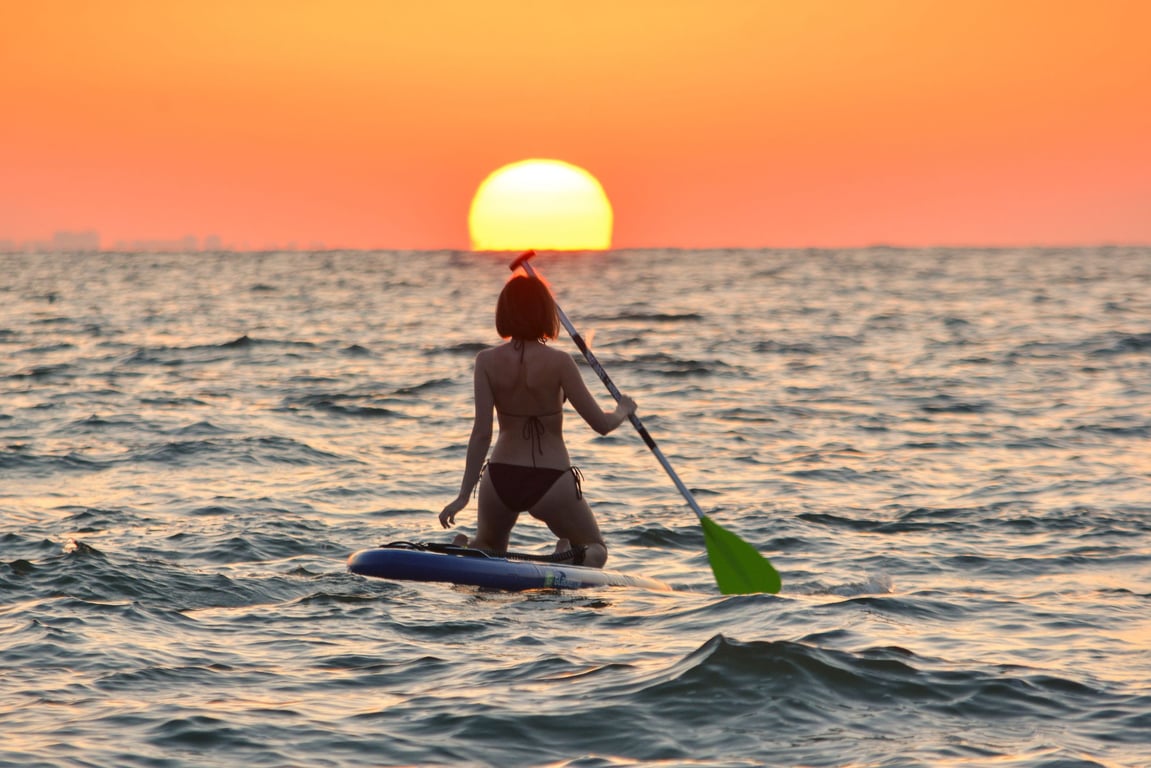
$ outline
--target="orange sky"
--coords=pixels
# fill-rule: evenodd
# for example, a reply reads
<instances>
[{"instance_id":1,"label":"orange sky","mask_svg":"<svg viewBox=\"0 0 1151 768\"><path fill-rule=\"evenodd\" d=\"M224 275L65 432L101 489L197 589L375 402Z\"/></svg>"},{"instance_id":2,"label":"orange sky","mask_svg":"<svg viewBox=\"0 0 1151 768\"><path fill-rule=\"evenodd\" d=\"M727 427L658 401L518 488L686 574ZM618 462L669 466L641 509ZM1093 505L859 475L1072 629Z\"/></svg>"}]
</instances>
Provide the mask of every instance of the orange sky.
<instances>
[{"instance_id":1,"label":"orange sky","mask_svg":"<svg viewBox=\"0 0 1151 768\"><path fill-rule=\"evenodd\" d=\"M478 184L499 165L530 157L557 158L586 168L601 181L615 208L615 247L785 247L865 245L1151 243L1151 3L1140 0L591 0L252 1L238 0L0 0L0 239L45 239L58 229L99 229L106 247L118 240L217 234L230 244L422 249L468 248L467 210Z\"/></svg>"}]
</instances>

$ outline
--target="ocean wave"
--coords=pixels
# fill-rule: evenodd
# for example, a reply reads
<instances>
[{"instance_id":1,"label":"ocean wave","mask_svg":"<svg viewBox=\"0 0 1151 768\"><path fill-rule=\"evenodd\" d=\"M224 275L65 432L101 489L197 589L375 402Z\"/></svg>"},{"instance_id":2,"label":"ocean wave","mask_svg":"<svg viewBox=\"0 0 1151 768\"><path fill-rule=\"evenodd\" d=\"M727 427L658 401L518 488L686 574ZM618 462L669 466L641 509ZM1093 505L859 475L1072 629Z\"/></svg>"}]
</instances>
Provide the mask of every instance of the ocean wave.
<instances>
[{"instance_id":1,"label":"ocean wave","mask_svg":"<svg viewBox=\"0 0 1151 768\"><path fill-rule=\"evenodd\" d=\"M332 394L318 394L286 397L278 410L289 412L297 412L303 410L314 410L341 416L376 418L403 418L407 417L400 411L374 404L378 397L371 395Z\"/></svg>"},{"instance_id":2,"label":"ocean wave","mask_svg":"<svg viewBox=\"0 0 1151 768\"><path fill-rule=\"evenodd\" d=\"M59 378L74 378L77 374L75 366L65 363L57 364L44 364L22 369L4 377L11 380L28 380L41 381Z\"/></svg>"},{"instance_id":3,"label":"ocean wave","mask_svg":"<svg viewBox=\"0 0 1151 768\"><path fill-rule=\"evenodd\" d=\"M543 764L544 759L576 749L622 764L626 757L643 764L695 764L699 756L722 756L729 762L758 759L772 765L842 765L842 757L823 754L818 732L867 740L870 745L853 755L853 764L878 766L877 755L888 754L888 761L915 749L924 728L952 732L955 747L980 751L985 759L1019 757L1018 745L991 746L981 737L978 723L1044 723L1061 728L1068 719L1092 719L1095 731L1124 733L1146 713L1139 711L1147 697L1111 695L1096 687L1040 671L1017 668L975 669L923 658L898 646L874 647L852 653L787 641L737 641L720 634L669 666L648 673L631 665L609 664L576 674L550 675L547 689L562 694L549 709L529 694L518 706L459 701L452 708L433 701L413 733L439 735L446 749L499 734L506 764ZM811 738L776 739L769 759L763 751L761 734L812 733ZM378 728L398 727L400 714L372 719ZM955 730L958 723L968 723L966 736ZM904 719L893 715L902 711L915 714ZM586 743L588 733L595 733L594 745Z\"/></svg>"},{"instance_id":4,"label":"ocean wave","mask_svg":"<svg viewBox=\"0 0 1151 768\"><path fill-rule=\"evenodd\" d=\"M819 353L819 349L815 344L808 342L780 342L773 340L763 340L754 343L751 348L753 352L761 354L810 356Z\"/></svg>"},{"instance_id":5,"label":"ocean wave","mask_svg":"<svg viewBox=\"0 0 1151 768\"><path fill-rule=\"evenodd\" d=\"M317 344L307 341L254 338L245 334L230 341L212 345L187 347L182 349L189 351L196 351L202 349L247 349L261 347L316 348Z\"/></svg>"},{"instance_id":6,"label":"ocean wave","mask_svg":"<svg viewBox=\"0 0 1151 768\"><path fill-rule=\"evenodd\" d=\"M1136 354L1151 352L1151 332L1111 332L1100 338L1085 342L1084 346L1089 347L1088 355L1104 357L1128 354Z\"/></svg>"},{"instance_id":7,"label":"ocean wave","mask_svg":"<svg viewBox=\"0 0 1151 768\"><path fill-rule=\"evenodd\" d=\"M696 360L663 353L651 353L637 356L627 360L613 363L613 367L632 369L641 373L677 378L681 377L704 376L735 370L732 366L721 360Z\"/></svg>"},{"instance_id":8,"label":"ocean wave","mask_svg":"<svg viewBox=\"0 0 1151 768\"><path fill-rule=\"evenodd\" d=\"M704 319L703 315L693 312L676 313L662 312L646 312L630 311L592 319L607 322L614 321L647 323L651 322L658 323L698 322Z\"/></svg>"},{"instance_id":9,"label":"ocean wave","mask_svg":"<svg viewBox=\"0 0 1151 768\"><path fill-rule=\"evenodd\" d=\"M446 346L439 346L431 347L426 350L426 354L443 354L473 356L484 350L488 349L491 345L479 342L465 342Z\"/></svg>"},{"instance_id":10,"label":"ocean wave","mask_svg":"<svg viewBox=\"0 0 1151 768\"><path fill-rule=\"evenodd\" d=\"M0 452L0 469L17 471L35 476L47 477L57 472L70 472L97 471L108 468L112 462L90 458L74 452L61 455L31 453L21 450Z\"/></svg>"},{"instance_id":11,"label":"ocean wave","mask_svg":"<svg viewBox=\"0 0 1151 768\"><path fill-rule=\"evenodd\" d=\"M794 470L782 473L786 476L799 479L848 484L883 484L888 485L892 479L896 477L896 473L886 470L858 471L849 467L834 467L799 470Z\"/></svg>"},{"instance_id":12,"label":"ocean wave","mask_svg":"<svg viewBox=\"0 0 1151 768\"><path fill-rule=\"evenodd\" d=\"M413 385L398 388L393 392L397 396L409 396L422 393L431 390L454 386L455 382L449 378L437 377L413 384Z\"/></svg>"},{"instance_id":13,"label":"ocean wave","mask_svg":"<svg viewBox=\"0 0 1151 768\"><path fill-rule=\"evenodd\" d=\"M1151 437L1151 421L1128 425L1102 424L1088 424L1078 425L1073 428L1076 433L1105 436L1103 437L1142 438Z\"/></svg>"},{"instance_id":14,"label":"ocean wave","mask_svg":"<svg viewBox=\"0 0 1151 768\"><path fill-rule=\"evenodd\" d=\"M342 349L341 350L341 354L352 357L372 357L373 355L369 348L357 344L353 344Z\"/></svg>"},{"instance_id":15,"label":"ocean wave","mask_svg":"<svg viewBox=\"0 0 1151 768\"><path fill-rule=\"evenodd\" d=\"M699 713L694 702L700 699L713 701L705 717L719 714L713 705L760 713L761 717L783 726L794 716L813 711L829 701L844 703L922 708L947 716L980 720L1035 717L1057 721L1074 712L1085 714L1104 704L1114 705L1126 699L1079 682L1044 672L1019 668L975 669L920 658L906 649L894 647L871 648L856 652L826 649L788 641L737 641L718 635L683 660L643 683L638 691L628 685L627 696L641 700L675 702L686 718ZM610 687L604 692L609 696L617 693ZM789 702L789 708L781 709L780 702Z\"/></svg>"},{"instance_id":16,"label":"ocean wave","mask_svg":"<svg viewBox=\"0 0 1151 768\"><path fill-rule=\"evenodd\" d=\"M174 346L162 345L138 347L120 357L118 362L122 366L151 366L156 365L170 367L191 364L212 364L232 360L231 352L248 352L260 350L279 351L287 350L291 351L319 349L319 345L310 341L253 338L245 334L228 341L216 343L181 345Z\"/></svg>"},{"instance_id":17,"label":"ocean wave","mask_svg":"<svg viewBox=\"0 0 1151 768\"><path fill-rule=\"evenodd\" d=\"M249 436L233 439L215 438L169 441L133 450L129 456L116 460L121 463L133 463L140 462L165 464L175 466L184 466L208 463L215 466L224 466L235 463L250 464L281 464L301 466L336 466L351 463L360 463L359 459L316 449L302 442L291 438L276 436Z\"/></svg>"}]
</instances>

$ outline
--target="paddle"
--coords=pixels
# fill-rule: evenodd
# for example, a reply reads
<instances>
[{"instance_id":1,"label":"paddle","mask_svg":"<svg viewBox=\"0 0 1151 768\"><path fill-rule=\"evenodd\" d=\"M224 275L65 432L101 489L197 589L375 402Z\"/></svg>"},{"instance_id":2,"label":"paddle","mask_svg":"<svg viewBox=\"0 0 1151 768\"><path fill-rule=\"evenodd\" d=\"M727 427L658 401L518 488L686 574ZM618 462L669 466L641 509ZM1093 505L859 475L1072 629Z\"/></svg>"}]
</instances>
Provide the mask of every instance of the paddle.
<instances>
[{"instance_id":1,"label":"paddle","mask_svg":"<svg viewBox=\"0 0 1151 768\"><path fill-rule=\"evenodd\" d=\"M689 490L681 480L635 413L630 416L631 422L645 443L658 460L697 516L703 530L710 563L720 590L722 594L778 593L781 587L781 578L772 564L752 546L705 515ZM563 310L557 305L558 314L561 322L585 358L617 402L622 398L620 392ZM530 249L516 259L509 267L513 272L520 267L530 276L539 277L529 260L536 254Z\"/></svg>"}]
</instances>

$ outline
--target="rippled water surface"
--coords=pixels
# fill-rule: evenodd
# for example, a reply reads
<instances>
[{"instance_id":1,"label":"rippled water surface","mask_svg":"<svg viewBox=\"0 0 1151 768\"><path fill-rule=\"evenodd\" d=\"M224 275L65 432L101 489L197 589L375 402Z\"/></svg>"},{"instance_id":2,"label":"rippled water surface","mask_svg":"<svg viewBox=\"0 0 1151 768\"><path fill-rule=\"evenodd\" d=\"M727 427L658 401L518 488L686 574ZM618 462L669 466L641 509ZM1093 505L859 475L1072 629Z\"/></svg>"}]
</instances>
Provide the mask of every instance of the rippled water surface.
<instances>
[{"instance_id":1,"label":"rippled water surface","mask_svg":"<svg viewBox=\"0 0 1151 768\"><path fill-rule=\"evenodd\" d=\"M771 558L785 579L780 595L718 595L695 517L634 432L596 437L568 413L568 441L611 547L611 567L672 582L675 593L626 588L517 594L366 579L344 572L350 551L394 539L445 541L435 515L457 490L470 423L471 358L495 338L493 301L507 274L505 257L454 253L0 256L0 764L19 766L377 766L386 765L605 766L1151 766L1151 250L1110 249L1057 251L633 252L540 256L536 263L619 387L636 398L645 423L706 512ZM544 551L551 543L542 526L525 517L512 539L517 550Z\"/></svg>"}]
</instances>

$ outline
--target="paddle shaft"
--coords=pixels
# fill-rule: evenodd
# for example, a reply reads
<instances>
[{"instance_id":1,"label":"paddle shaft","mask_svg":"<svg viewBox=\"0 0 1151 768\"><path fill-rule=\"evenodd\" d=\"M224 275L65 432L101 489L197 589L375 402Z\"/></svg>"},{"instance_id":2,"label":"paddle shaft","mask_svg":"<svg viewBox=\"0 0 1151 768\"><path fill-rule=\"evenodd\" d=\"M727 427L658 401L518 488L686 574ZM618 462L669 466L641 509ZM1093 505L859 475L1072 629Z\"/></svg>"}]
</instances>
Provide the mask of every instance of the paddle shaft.
<instances>
[{"instance_id":1,"label":"paddle shaft","mask_svg":"<svg viewBox=\"0 0 1151 768\"><path fill-rule=\"evenodd\" d=\"M689 490L680 478L637 415L633 413L628 417L631 423L651 451L655 456L694 512L701 520L706 516ZM557 310L560 321L589 364L617 402L621 400L621 393L564 311L557 303ZM534 251L527 251L513 262L510 267L513 272L518 268L523 268L529 276L540 277L529 260L535 255Z\"/></svg>"}]
</instances>

